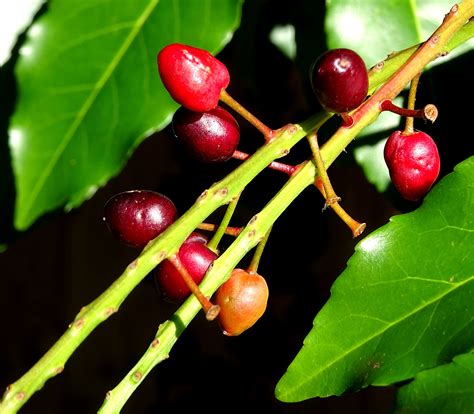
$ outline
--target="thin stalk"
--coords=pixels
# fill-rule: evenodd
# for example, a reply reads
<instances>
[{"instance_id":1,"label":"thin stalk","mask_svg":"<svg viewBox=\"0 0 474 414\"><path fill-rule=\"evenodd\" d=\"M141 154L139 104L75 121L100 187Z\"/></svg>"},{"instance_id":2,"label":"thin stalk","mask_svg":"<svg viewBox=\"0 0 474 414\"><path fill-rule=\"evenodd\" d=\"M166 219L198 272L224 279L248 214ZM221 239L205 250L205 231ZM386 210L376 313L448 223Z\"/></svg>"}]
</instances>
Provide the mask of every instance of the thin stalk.
<instances>
[{"instance_id":1,"label":"thin stalk","mask_svg":"<svg viewBox=\"0 0 474 414\"><path fill-rule=\"evenodd\" d=\"M218 229L219 225L218 225L211 223L202 223L197 226L197 228L202 230L214 232ZM224 229L224 233L235 237L241 232L242 228L240 227L229 227L229 226Z\"/></svg>"},{"instance_id":2,"label":"thin stalk","mask_svg":"<svg viewBox=\"0 0 474 414\"><path fill-rule=\"evenodd\" d=\"M407 110L414 110L416 97L417 88L419 83L420 75L421 77L421 71L411 80L408 99L407 106ZM404 135L408 135L413 134L414 130L414 116L408 116L405 121Z\"/></svg>"},{"instance_id":3,"label":"thin stalk","mask_svg":"<svg viewBox=\"0 0 474 414\"><path fill-rule=\"evenodd\" d=\"M262 133L267 142L275 136L275 131L268 127L227 93L227 91L223 90L222 91L219 99L231 108L245 119L251 124L258 130Z\"/></svg>"},{"instance_id":4,"label":"thin stalk","mask_svg":"<svg viewBox=\"0 0 474 414\"><path fill-rule=\"evenodd\" d=\"M221 221L221 222L214 235L207 245L209 249L216 251L219 243L225 233L239 200L240 196L240 193L234 197L230 202L227 207L224 216Z\"/></svg>"},{"instance_id":5,"label":"thin stalk","mask_svg":"<svg viewBox=\"0 0 474 414\"><path fill-rule=\"evenodd\" d=\"M258 243L251 261L247 269L248 273L257 273L259 264L265 247L271 232L271 226L270 228L266 233L262 240Z\"/></svg>"}]
</instances>

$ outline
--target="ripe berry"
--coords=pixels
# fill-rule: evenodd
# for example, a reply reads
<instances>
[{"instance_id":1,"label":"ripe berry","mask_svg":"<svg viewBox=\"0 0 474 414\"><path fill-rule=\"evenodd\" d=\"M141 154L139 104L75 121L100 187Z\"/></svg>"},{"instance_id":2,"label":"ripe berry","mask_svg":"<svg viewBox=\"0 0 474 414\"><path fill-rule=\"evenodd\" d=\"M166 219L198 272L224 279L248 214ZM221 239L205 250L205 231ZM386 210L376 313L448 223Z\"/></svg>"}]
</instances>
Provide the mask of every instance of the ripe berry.
<instances>
[{"instance_id":1,"label":"ripe berry","mask_svg":"<svg viewBox=\"0 0 474 414\"><path fill-rule=\"evenodd\" d=\"M220 306L220 312L218 316L219 323L225 335L232 336L237 336L254 325L258 321L265 311L269 294L267 283L263 277L255 273L251 273L239 268L233 270L229 279L218 288L215 297L215 304Z\"/></svg>"},{"instance_id":2,"label":"ripe berry","mask_svg":"<svg viewBox=\"0 0 474 414\"><path fill-rule=\"evenodd\" d=\"M190 235L181 246L177 255L196 284L200 283L211 263L217 258L217 254L206 246L206 238L195 232ZM164 299L170 302L180 302L188 297L191 292L179 272L167 258L157 268L155 274L155 280L158 288Z\"/></svg>"},{"instance_id":3,"label":"ripe berry","mask_svg":"<svg viewBox=\"0 0 474 414\"><path fill-rule=\"evenodd\" d=\"M117 194L109 199L104 206L104 214L103 218L112 234L120 241L129 246L143 248L148 242L156 237L165 230L168 226L174 222L177 216L177 210L174 204L169 198L162 194L156 192L144 190L133 190Z\"/></svg>"},{"instance_id":4,"label":"ripe berry","mask_svg":"<svg viewBox=\"0 0 474 414\"><path fill-rule=\"evenodd\" d=\"M179 43L173 43L165 47L159 52L157 57L158 69L163 84L175 101L192 111L203 112L214 108L218 103L221 91L227 87L230 81L230 76L226 66L212 55L208 51Z\"/></svg>"},{"instance_id":5,"label":"ripe berry","mask_svg":"<svg viewBox=\"0 0 474 414\"><path fill-rule=\"evenodd\" d=\"M226 110L218 105L209 111L200 113L191 111L181 106L175 113L173 117L172 126L175 136L193 158L203 162L221 162L226 161L231 158L238 145L240 137L240 129L238 124L234 117Z\"/></svg>"},{"instance_id":6,"label":"ripe berry","mask_svg":"<svg viewBox=\"0 0 474 414\"><path fill-rule=\"evenodd\" d=\"M401 195L406 199L411 201L415 201L423 197L430 189L437 178L440 170L440 158L436 144L430 136L423 132L419 131L405 136L402 131L396 131L391 134L384 147L384 158L389 170L390 176L394 186Z\"/></svg>"},{"instance_id":7,"label":"ripe berry","mask_svg":"<svg viewBox=\"0 0 474 414\"><path fill-rule=\"evenodd\" d=\"M329 112L340 113L344 113L352 110L356 108L363 102L367 95L368 91L368 73L363 59L355 52L349 49L340 48L330 50L325 52L317 58L311 67L310 74L311 85L315 95L323 108Z\"/></svg>"}]
</instances>

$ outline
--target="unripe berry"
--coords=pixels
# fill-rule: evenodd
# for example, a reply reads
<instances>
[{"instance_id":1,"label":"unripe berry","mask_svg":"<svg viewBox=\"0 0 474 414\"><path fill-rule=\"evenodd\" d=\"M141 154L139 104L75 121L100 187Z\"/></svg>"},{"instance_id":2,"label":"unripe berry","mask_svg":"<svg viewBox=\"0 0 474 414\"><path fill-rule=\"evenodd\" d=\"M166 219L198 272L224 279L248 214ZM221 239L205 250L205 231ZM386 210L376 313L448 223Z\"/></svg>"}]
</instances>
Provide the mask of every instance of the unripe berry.
<instances>
[{"instance_id":1,"label":"unripe berry","mask_svg":"<svg viewBox=\"0 0 474 414\"><path fill-rule=\"evenodd\" d=\"M177 211L175 205L169 198L162 194L156 192L145 190L133 190L117 194L109 199L104 206L104 214L103 218L108 228L117 239L128 246L142 248L151 240L155 238L174 222L177 216Z\"/></svg>"},{"instance_id":2,"label":"unripe berry","mask_svg":"<svg viewBox=\"0 0 474 414\"><path fill-rule=\"evenodd\" d=\"M209 111L217 106L221 91L227 87L230 81L230 76L226 66L207 51L187 45L177 43L173 43L163 48L157 55L158 70L163 84L175 101L192 111L201 112Z\"/></svg>"},{"instance_id":3,"label":"unripe berry","mask_svg":"<svg viewBox=\"0 0 474 414\"><path fill-rule=\"evenodd\" d=\"M233 270L231 275L228 280L221 285L216 292L215 297L215 304L220 306L220 312L218 316L218 321L225 335L232 336L237 336L254 325L261 317L264 313L266 309L269 293L267 284L264 278L256 273L250 273L242 269L237 268Z\"/></svg>"},{"instance_id":4,"label":"unripe berry","mask_svg":"<svg viewBox=\"0 0 474 414\"><path fill-rule=\"evenodd\" d=\"M423 197L430 189L438 177L440 169L440 158L436 144L430 136L423 132L419 131L406 135L401 131L396 131L391 134L384 147L384 156L390 175L393 185L404 198L411 201L415 201Z\"/></svg>"},{"instance_id":5,"label":"unripe berry","mask_svg":"<svg viewBox=\"0 0 474 414\"><path fill-rule=\"evenodd\" d=\"M240 129L238 124L234 117L226 110L220 106L216 106L215 108L205 112L200 113L188 110L184 107L180 107L175 113L173 117L172 124L173 132L178 140L192 157L203 162L221 162L226 161L231 158L239 143L240 135Z\"/></svg>"},{"instance_id":6,"label":"unripe berry","mask_svg":"<svg viewBox=\"0 0 474 414\"><path fill-rule=\"evenodd\" d=\"M364 60L353 50L342 48L326 51L318 57L311 67L310 72L310 77L312 88L316 97L323 108L329 112L340 113L344 113L352 110L358 107L366 98L368 91L368 75Z\"/></svg>"}]
</instances>

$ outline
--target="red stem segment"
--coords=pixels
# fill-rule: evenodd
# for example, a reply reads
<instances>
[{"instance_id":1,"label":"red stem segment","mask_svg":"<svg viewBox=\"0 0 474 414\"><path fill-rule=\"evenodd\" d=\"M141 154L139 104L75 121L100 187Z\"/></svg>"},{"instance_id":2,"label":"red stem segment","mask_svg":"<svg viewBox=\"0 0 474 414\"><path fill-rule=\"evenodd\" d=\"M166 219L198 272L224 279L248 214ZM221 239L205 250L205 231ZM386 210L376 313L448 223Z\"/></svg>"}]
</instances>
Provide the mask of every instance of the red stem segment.
<instances>
[{"instance_id":1,"label":"red stem segment","mask_svg":"<svg viewBox=\"0 0 474 414\"><path fill-rule=\"evenodd\" d=\"M282 163L273 161L269 164L268 168L285 173L290 176L296 171L297 167ZM244 152L236 150L232 156L233 158L244 161L244 160L248 159L250 155Z\"/></svg>"},{"instance_id":2,"label":"red stem segment","mask_svg":"<svg viewBox=\"0 0 474 414\"><path fill-rule=\"evenodd\" d=\"M414 110L416 109L403 108L396 105L390 100L385 100L381 102L380 107L381 111L389 111L396 114L409 118L420 118L433 122L436 120L438 113L436 106L432 104L427 105L421 109Z\"/></svg>"}]
</instances>

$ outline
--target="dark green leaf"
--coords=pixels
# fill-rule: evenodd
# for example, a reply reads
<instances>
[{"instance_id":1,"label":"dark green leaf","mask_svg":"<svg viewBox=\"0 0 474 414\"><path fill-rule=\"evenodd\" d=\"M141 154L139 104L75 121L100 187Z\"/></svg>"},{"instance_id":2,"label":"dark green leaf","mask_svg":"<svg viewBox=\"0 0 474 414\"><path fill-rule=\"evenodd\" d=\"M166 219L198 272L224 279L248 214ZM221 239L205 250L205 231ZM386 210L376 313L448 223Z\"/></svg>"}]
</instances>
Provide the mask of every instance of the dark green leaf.
<instances>
[{"instance_id":1,"label":"dark green leaf","mask_svg":"<svg viewBox=\"0 0 474 414\"><path fill-rule=\"evenodd\" d=\"M384 59L389 53L406 48L427 39L443 20L444 16L457 1L453 0L392 0L388 1L372 0L357 1L339 0L333 0L328 3L325 24L328 48L346 47L356 50L363 58L369 68ZM456 55L471 48L473 44L465 46L462 50L456 50Z\"/></svg>"},{"instance_id":2,"label":"dark green leaf","mask_svg":"<svg viewBox=\"0 0 474 414\"><path fill-rule=\"evenodd\" d=\"M395 414L470 414L474 413L474 353L469 353L454 357L453 362L429 370L423 371L417 375L413 381L399 390L397 397L397 406Z\"/></svg>"},{"instance_id":3,"label":"dark green leaf","mask_svg":"<svg viewBox=\"0 0 474 414\"><path fill-rule=\"evenodd\" d=\"M228 42L239 23L242 0L136 0L116 1L90 0L86 1L56 0L51 2L49 10L30 28L28 37L20 52L21 56L16 69L19 88L19 99L10 130L10 139L17 191L15 224L18 229L25 229L44 213L65 205L67 209L77 206L120 170L133 150L145 137L167 125L177 105L163 88L156 69L156 54L165 45L172 42L188 43L216 53Z\"/></svg>"},{"instance_id":4,"label":"dark green leaf","mask_svg":"<svg viewBox=\"0 0 474 414\"><path fill-rule=\"evenodd\" d=\"M313 328L304 341L304 345L276 387L276 396L283 401L298 401L318 396L337 395L369 385L386 385L411 378L420 371L450 361L456 355L469 351L474 345L473 317L474 313L474 212L474 156L455 167L455 171L442 179L426 197L421 207L411 213L392 217L389 223L374 232L359 243L345 270L333 285L330 299L316 317Z\"/></svg>"}]
</instances>

